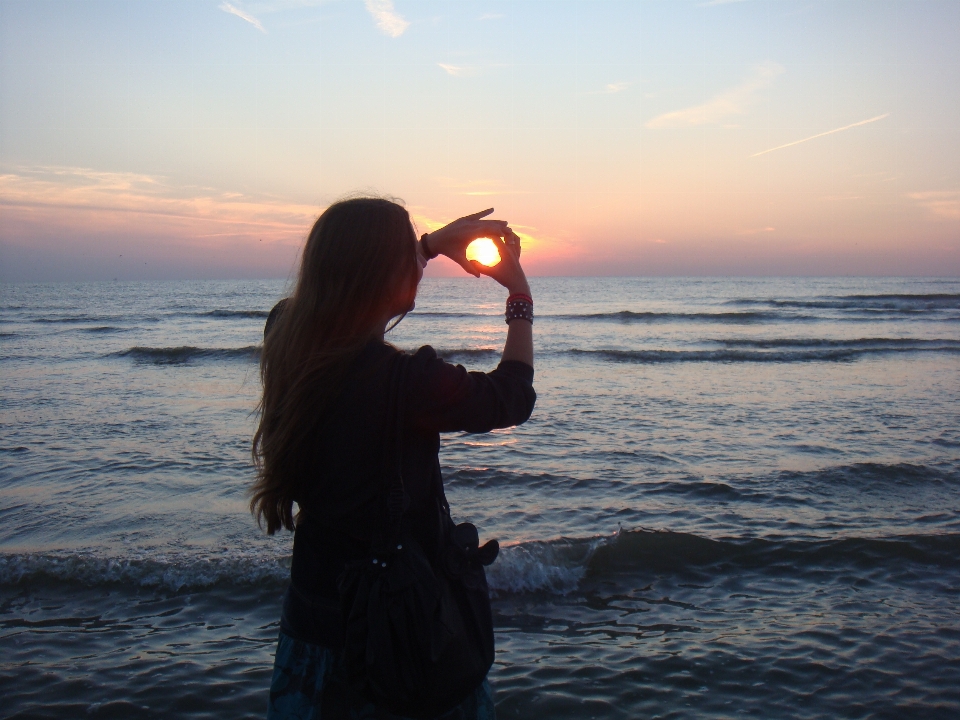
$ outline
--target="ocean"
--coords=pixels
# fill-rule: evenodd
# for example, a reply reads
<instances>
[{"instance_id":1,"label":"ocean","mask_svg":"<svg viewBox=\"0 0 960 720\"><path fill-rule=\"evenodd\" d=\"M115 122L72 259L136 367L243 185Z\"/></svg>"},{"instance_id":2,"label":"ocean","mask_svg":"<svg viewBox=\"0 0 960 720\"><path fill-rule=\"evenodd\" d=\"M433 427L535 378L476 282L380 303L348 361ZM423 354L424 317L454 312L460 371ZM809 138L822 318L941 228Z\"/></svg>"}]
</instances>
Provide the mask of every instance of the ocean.
<instances>
[{"instance_id":1,"label":"ocean","mask_svg":"<svg viewBox=\"0 0 960 720\"><path fill-rule=\"evenodd\" d=\"M504 549L488 574L493 593L498 655L490 676L501 718L960 718L960 279L738 279L534 278L537 408L524 426L483 435L445 434L440 457L453 516L500 540ZM266 313L288 288L282 281L1 285L0 304L0 718L263 718L292 536L265 537L246 510L258 384L257 354ZM489 280L425 279L415 309L387 338L405 350L431 343L445 358L479 371L495 368L505 335L503 292Z\"/></svg>"}]
</instances>

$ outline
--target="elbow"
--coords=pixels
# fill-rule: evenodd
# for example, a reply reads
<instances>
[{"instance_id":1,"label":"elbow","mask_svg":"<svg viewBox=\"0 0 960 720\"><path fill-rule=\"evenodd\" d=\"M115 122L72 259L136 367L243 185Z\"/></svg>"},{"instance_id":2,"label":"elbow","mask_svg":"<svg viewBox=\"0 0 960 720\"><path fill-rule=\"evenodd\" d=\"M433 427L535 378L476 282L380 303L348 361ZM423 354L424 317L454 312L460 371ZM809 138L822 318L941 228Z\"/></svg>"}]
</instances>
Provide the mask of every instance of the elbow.
<instances>
[{"instance_id":1,"label":"elbow","mask_svg":"<svg viewBox=\"0 0 960 720\"><path fill-rule=\"evenodd\" d=\"M535 391L531 385L527 387L524 393L524 403L521 409L521 412L515 425L520 425L526 422L531 416L536 402L537 396Z\"/></svg>"}]
</instances>

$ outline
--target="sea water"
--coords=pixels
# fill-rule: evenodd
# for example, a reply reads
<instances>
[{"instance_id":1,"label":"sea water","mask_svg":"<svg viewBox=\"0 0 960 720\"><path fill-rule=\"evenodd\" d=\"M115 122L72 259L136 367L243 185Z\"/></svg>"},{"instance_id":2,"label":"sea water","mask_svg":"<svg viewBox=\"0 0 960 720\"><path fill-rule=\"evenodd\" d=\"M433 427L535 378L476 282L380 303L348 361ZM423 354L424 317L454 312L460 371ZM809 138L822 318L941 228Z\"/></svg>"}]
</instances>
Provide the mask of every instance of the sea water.
<instances>
[{"instance_id":1,"label":"sea water","mask_svg":"<svg viewBox=\"0 0 960 720\"><path fill-rule=\"evenodd\" d=\"M498 653L491 675L501 718L960 717L960 281L921 279L615 279L534 278L537 406L528 424L483 435L443 435L441 461L453 513L504 545L490 570ZM292 546L289 533L266 538L249 515L250 447L259 387L257 357L266 313L288 288L283 281L3 285L0 300L0 716L10 718L262 718ZM424 280L416 308L387 338L404 350L430 343L448 360L482 372L496 367L505 334L503 293L491 280Z\"/></svg>"}]
</instances>

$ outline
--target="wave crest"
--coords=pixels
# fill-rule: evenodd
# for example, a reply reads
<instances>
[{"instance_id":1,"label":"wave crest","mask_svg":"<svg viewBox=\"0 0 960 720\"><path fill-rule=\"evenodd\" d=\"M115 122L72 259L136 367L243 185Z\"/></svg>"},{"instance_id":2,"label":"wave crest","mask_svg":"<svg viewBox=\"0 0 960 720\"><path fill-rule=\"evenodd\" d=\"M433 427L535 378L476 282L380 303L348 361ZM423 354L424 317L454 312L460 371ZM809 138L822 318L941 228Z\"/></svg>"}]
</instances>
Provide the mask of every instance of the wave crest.
<instances>
[{"instance_id":1,"label":"wave crest","mask_svg":"<svg viewBox=\"0 0 960 720\"><path fill-rule=\"evenodd\" d=\"M960 309L960 294L941 293L917 294L891 293L893 294L857 294L834 296L824 296L807 299L762 299L740 298L727 302L731 305L759 305L776 308L789 309L818 309L905 314L916 314L939 310Z\"/></svg>"},{"instance_id":2,"label":"wave crest","mask_svg":"<svg viewBox=\"0 0 960 720\"><path fill-rule=\"evenodd\" d=\"M136 362L162 365L185 364L195 360L257 360L261 350L260 346L248 346L237 348L201 348L192 346L164 347L158 348L137 346L115 354L115 356L130 358Z\"/></svg>"},{"instance_id":3,"label":"wave crest","mask_svg":"<svg viewBox=\"0 0 960 720\"><path fill-rule=\"evenodd\" d=\"M624 310L616 312L584 314L548 315L542 317L572 320L615 321L623 323L692 322L706 322L730 324L743 324L767 321L794 321L816 319L808 316L788 315L778 312L760 311L722 312L704 313L650 312L639 312Z\"/></svg>"},{"instance_id":4,"label":"wave crest","mask_svg":"<svg viewBox=\"0 0 960 720\"><path fill-rule=\"evenodd\" d=\"M30 553L0 555L0 585L43 584L73 583L85 586L109 586L156 587L173 591L204 589L221 586L276 584L279 588L289 577L289 559L250 554L237 554L221 557L206 557L161 555L123 558L105 557L90 553Z\"/></svg>"},{"instance_id":5,"label":"wave crest","mask_svg":"<svg viewBox=\"0 0 960 720\"><path fill-rule=\"evenodd\" d=\"M496 359L502 354L502 350L494 348L454 348L452 349L437 349L436 352L439 357L446 360L461 359L473 360Z\"/></svg>"},{"instance_id":6,"label":"wave crest","mask_svg":"<svg viewBox=\"0 0 960 720\"><path fill-rule=\"evenodd\" d=\"M830 361L852 361L866 356L903 353L960 353L960 341L952 339L871 338L847 340L791 338L777 339L735 339L711 341L722 347L711 349L683 350L654 349L650 350L588 349L572 348L570 354L616 362L647 364L682 362L769 362L780 363Z\"/></svg>"},{"instance_id":7,"label":"wave crest","mask_svg":"<svg viewBox=\"0 0 960 720\"><path fill-rule=\"evenodd\" d=\"M249 319L266 319L269 315L269 311L259 310L242 310L216 309L209 311L196 313L197 316L230 319L228 318Z\"/></svg>"},{"instance_id":8,"label":"wave crest","mask_svg":"<svg viewBox=\"0 0 960 720\"><path fill-rule=\"evenodd\" d=\"M584 582L622 576L635 577L650 573L678 573L693 568L722 575L755 569L770 575L819 572L826 567L887 567L899 563L960 568L960 534L922 535L881 538L846 538L823 540L769 539L714 539L667 531L633 530L602 537L525 542L504 546L497 561L487 569L488 581L494 595L540 593L565 595L579 589ZM235 552L219 556L164 555L160 554L116 558L87 553L52 552L48 553L0 554L0 586L74 583L85 586L157 587L174 591L253 585L280 588L289 580L290 556Z\"/></svg>"}]
</instances>

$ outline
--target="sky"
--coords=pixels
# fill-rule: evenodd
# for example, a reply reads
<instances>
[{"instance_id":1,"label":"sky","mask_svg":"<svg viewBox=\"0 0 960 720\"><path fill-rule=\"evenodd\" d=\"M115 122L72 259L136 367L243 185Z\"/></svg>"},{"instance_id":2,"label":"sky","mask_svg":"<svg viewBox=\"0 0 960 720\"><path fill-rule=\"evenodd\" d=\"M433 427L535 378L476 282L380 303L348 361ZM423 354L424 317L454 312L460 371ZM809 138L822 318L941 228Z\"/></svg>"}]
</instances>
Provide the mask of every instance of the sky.
<instances>
[{"instance_id":1,"label":"sky","mask_svg":"<svg viewBox=\"0 0 960 720\"><path fill-rule=\"evenodd\" d=\"M960 2L820 0L522 0L502 1L366 0L0 1L0 281L290 277L312 222L328 204L350 193L374 193L402 199L421 233L488 206L523 238L525 267L530 275L754 276L761 275L960 275ZM427 275L457 275L458 267L443 259L431 262Z\"/></svg>"}]
</instances>

